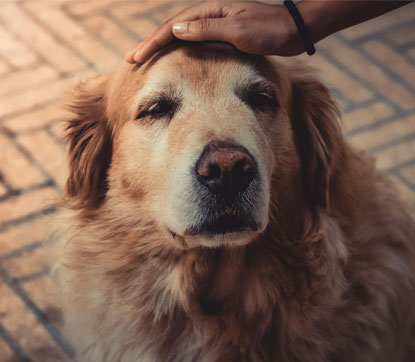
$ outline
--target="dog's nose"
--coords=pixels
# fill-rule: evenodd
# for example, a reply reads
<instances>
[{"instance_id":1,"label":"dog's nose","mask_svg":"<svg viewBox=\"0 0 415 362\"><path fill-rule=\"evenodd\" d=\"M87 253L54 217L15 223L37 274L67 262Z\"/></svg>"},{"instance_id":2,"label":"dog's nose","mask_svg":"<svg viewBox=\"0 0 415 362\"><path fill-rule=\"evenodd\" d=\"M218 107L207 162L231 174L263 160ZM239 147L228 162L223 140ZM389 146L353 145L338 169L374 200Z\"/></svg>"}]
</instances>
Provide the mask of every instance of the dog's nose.
<instances>
[{"instance_id":1,"label":"dog's nose","mask_svg":"<svg viewBox=\"0 0 415 362\"><path fill-rule=\"evenodd\" d=\"M196 164L196 169L200 182L215 193L231 196L245 190L253 179L256 172L256 168L254 160L247 150L243 146L229 144L221 142L212 142L206 146L204 151Z\"/></svg>"}]
</instances>

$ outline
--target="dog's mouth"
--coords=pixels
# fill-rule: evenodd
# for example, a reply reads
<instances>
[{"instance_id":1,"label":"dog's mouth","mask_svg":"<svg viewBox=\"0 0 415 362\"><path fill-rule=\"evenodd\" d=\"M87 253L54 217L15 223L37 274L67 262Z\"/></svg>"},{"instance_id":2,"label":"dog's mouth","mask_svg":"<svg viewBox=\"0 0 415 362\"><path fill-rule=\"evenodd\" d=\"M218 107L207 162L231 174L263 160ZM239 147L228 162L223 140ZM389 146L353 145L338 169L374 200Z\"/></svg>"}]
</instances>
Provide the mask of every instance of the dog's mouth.
<instances>
[{"instance_id":1,"label":"dog's mouth","mask_svg":"<svg viewBox=\"0 0 415 362\"><path fill-rule=\"evenodd\" d=\"M218 217L207 221L199 225L191 227L187 230L185 234L190 236L204 234L210 236L223 235L233 233L240 233L248 230L257 231L259 226L252 220L240 216L232 215L222 215Z\"/></svg>"}]
</instances>

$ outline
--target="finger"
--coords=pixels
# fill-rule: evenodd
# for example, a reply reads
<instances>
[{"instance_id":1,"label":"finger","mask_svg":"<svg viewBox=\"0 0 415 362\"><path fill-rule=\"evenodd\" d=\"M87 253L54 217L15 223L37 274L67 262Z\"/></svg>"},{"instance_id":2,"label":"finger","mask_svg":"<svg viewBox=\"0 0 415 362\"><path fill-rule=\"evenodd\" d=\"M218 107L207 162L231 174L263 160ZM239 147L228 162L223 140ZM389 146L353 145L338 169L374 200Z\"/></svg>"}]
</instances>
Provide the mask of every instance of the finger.
<instances>
[{"instance_id":1,"label":"finger","mask_svg":"<svg viewBox=\"0 0 415 362\"><path fill-rule=\"evenodd\" d=\"M153 36L149 39L141 44L130 54L130 58L132 63L142 63L151 57L151 55L155 53L163 47L172 41L174 37L171 31L171 26L162 29L157 34Z\"/></svg>"},{"instance_id":2,"label":"finger","mask_svg":"<svg viewBox=\"0 0 415 362\"><path fill-rule=\"evenodd\" d=\"M216 40L221 41L232 42L233 37L232 33L232 27L230 27L228 19L224 18L215 18L213 19L202 19L194 21L177 23L173 25L172 29L174 36L180 39L190 41L199 41Z\"/></svg>"},{"instance_id":3,"label":"finger","mask_svg":"<svg viewBox=\"0 0 415 362\"><path fill-rule=\"evenodd\" d=\"M142 42L137 45L134 49L130 51L125 54L125 60L130 63L143 62L153 53L154 53L162 47L172 41L174 37L173 36L171 30L171 24L166 23L158 29L152 35L148 37Z\"/></svg>"},{"instance_id":4,"label":"finger","mask_svg":"<svg viewBox=\"0 0 415 362\"><path fill-rule=\"evenodd\" d=\"M143 62L147 60L150 56L173 40L174 37L172 33L172 24L183 21L190 21L206 17L218 17L222 16L222 6L216 2L208 2L204 1L184 10L169 20L158 29L150 36L146 38L143 42L139 44L132 50L125 54L125 60L130 63Z\"/></svg>"},{"instance_id":5,"label":"finger","mask_svg":"<svg viewBox=\"0 0 415 362\"><path fill-rule=\"evenodd\" d=\"M133 64L135 63L134 58L135 53L138 51L138 47L135 48L125 53L124 57L125 61L131 64Z\"/></svg>"}]
</instances>

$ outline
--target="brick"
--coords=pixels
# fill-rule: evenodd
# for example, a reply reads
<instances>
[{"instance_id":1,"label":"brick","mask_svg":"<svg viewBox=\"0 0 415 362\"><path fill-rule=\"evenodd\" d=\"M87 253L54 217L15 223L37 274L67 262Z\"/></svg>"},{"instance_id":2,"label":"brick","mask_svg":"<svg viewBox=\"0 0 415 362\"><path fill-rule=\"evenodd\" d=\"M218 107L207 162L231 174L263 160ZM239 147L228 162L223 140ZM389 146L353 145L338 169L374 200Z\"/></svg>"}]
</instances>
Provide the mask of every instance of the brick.
<instances>
[{"instance_id":1,"label":"brick","mask_svg":"<svg viewBox=\"0 0 415 362\"><path fill-rule=\"evenodd\" d=\"M19 257L7 259L1 263L1 267L7 271L9 275L15 278L19 278L48 269L49 269L52 263L52 259L49 259L48 251L46 247L35 249L32 253L25 254Z\"/></svg>"},{"instance_id":2,"label":"brick","mask_svg":"<svg viewBox=\"0 0 415 362\"><path fill-rule=\"evenodd\" d=\"M19 344L32 361L37 362L65 362L69 360L60 348L56 344L43 326L32 312L28 310L23 301L2 281L0 281L0 295L3 295L0 299L0 312L2 324ZM43 293L49 293L45 289Z\"/></svg>"},{"instance_id":3,"label":"brick","mask_svg":"<svg viewBox=\"0 0 415 362\"><path fill-rule=\"evenodd\" d=\"M10 70L10 68L2 61L0 61L0 75L4 75L2 74L9 72Z\"/></svg>"},{"instance_id":4,"label":"brick","mask_svg":"<svg viewBox=\"0 0 415 362\"><path fill-rule=\"evenodd\" d=\"M95 11L97 11L107 9L114 3L114 0L102 0L98 1L85 1L77 2L72 4L68 4L67 8L70 13L74 15L83 16Z\"/></svg>"},{"instance_id":5,"label":"brick","mask_svg":"<svg viewBox=\"0 0 415 362\"><path fill-rule=\"evenodd\" d=\"M411 48L413 49L409 49L407 53L409 57L415 61L415 48Z\"/></svg>"},{"instance_id":6,"label":"brick","mask_svg":"<svg viewBox=\"0 0 415 362\"><path fill-rule=\"evenodd\" d=\"M396 10L386 15L380 16L367 22L357 25L342 31L342 33L346 38L351 39L356 39L376 32L380 32L385 29L405 21L413 21L415 8L413 2Z\"/></svg>"},{"instance_id":7,"label":"brick","mask_svg":"<svg viewBox=\"0 0 415 362\"><path fill-rule=\"evenodd\" d=\"M121 19L128 19L128 21L139 16L144 13L161 5L165 5L167 0L141 0L140 3L127 1L128 2L117 2L111 7L110 12L117 17Z\"/></svg>"},{"instance_id":8,"label":"brick","mask_svg":"<svg viewBox=\"0 0 415 362\"><path fill-rule=\"evenodd\" d=\"M28 192L19 196L17 196L0 203L0 224L9 221L22 217L28 214L36 212L55 204L57 197L57 193L55 189L49 187L45 188Z\"/></svg>"},{"instance_id":9,"label":"brick","mask_svg":"<svg viewBox=\"0 0 415 362\"><path fill-rule=\"evenodd\" d=\"M182 1L178 0L180 1L176 1L169 6L163 7L158 11L154 14L154 18L160 22L161 25L163 23L181 11L185 9L193 4L197 2L198 1Z\"/></svg>"},{"instance_id":10,"label":"brick","mask_svg":"<svg viewBox=\"0 0 415 362\"><path fill-rule=\"evenodd\" d=\"M62 106L56 102L52 102L36 109L13 117L8 118L7 120L2 123L2 126L14 132L18 133L25 132L40 128L46 125L57 123L61 120L68 116L68 112L65 112Z\"/></svg>"},{"instance_id":11,"label":"brick","mask_svg":"<svg viewBox=\"0 0 415 362\"><path fill-rule=\"evenodd\" d=\"M51 36L51 34L33 20L25 13L14 4L6 4L2 6L2 10L0 14L0 19L11 29L21 37L46 59L58 69L67 72L71 72L85 67L85 64L70 51ZM49 22L58 28L59 24L54 24L51 18Z\"/></svg>"},{"instance_id":12,"label":"brick","mask_svg":"<svg viewBox=\"0 0 415 362\"><path fill-rule=\"evenodd\" d=\"M0 183L0 197L3 196L7 193L7 189L5 188L3 184Z\"/></svg>"},{"instance_id":13,"label":"brick","mask_svg":"<svg viewBox=\"0 0 415 362\"><path fill-rule=\"evenodd\" d=\"M66 13L59 9L50 6L50 2L35 2L26 4L45 24L49 23L49 19L52 19L60 25L53 28L54 33L58 34L62 38L69 44L78 51L90 62L93 63L98 70L106 72L122 62L121 58L105 47L85 30L83 26L69 17Z\"/></svg>"},{"instance_id":14,"label":"brick","mask_svg":"<svg viewBox=\"0 0 415 362\"><path fill-rule=\"evenodd\" d=\"M413 160L415 152L415 146L414 142L408 141L386 149L375 154L377 161L377 167L384 170L392 167L395 165Z\"/></svg>"},{"instance_id":15,"label":"brick","mask_svg":"<svg viewBox=\"0 0 415 362\"><path fill-rule=\"evenodd\" d=\"M307 54L300 57L314 68L318 70L317 74L325 83L330 85L339 90L346 97L355 102L362 102L367 101L373 98L373 93L363 86L354 80L347 74L337 67L322 55L316 53L311 59Z\"/></svg>"},{"instance_id":16,"label":"brick","mask_svg":"<svg viewBox=\"0 0 415 362\"><path fill-rule=\"evenodd\" d=\"M364 44L363 48L370 54L383 63L392 72L396 74L406 80L408 84L415 85L415 69L414 65L410 63L398 53L390 47L378 41L371 41ZM413 34L412 37L415 41L415 37Z\"/></svg>"},{"instance_id":17,"label":"brick","mask_svg":"<svg viewBox=\"0 0 415 362\"><path fill-rule=\"evenodd\" d=\"M87 56L94 65L94 68L95 69L83 72L83 77L96 75L98 71L98 73L106 73L110 72L124 64L123 56L116 54L104 46L94 38L90 36L83 39L79 39L79 41L75 41L77 48L85 48L84 55L88 50L88 54Z\"/></svg>"},{"instance_id":18,"label":"brick","mask_svg":"<svg viewBox=\"0 0 415 362\"><path fill-rule=\"evenodd\" d=\"M1 361L8 362L18 362L18 359L14 354L6 342L0 338L0 351Z\"/></svg>"},{"instance_id":19,"label":"brick","mask_svg":"<svg viewBox=\"0 0 415 362\"><path fill-rule=\"evenodd\" d=\"M95 77L98 75L102 75L103 72L100 69L100 64L97 64L97 66L93 68L82 69L82 70L72 73L68 84L70 84L64 90L63 95L66 96L68 91L76 84L87 79L91 77ZM124 64L122 61L121 64L118 58L117 59L117 65L119 66ZM112 66L111 71L112 71L116 70ZM64 96L63 101L67 100Z\"/></svg>"},{"instance_id":20,"label":"brick","mask_svg":"<svg viewBox=\"0 0 415 362\"><path fill-rule=\"evenodd\" d=\"M398 30L387 33L385 37L388 41L396 46L401 46L412 43L414 41L415 25L413 21L410 25L404 27L400 27Z\"/></svg>"},{"instance_id":21,"label":"brick","mask_svg":"<svg viewBox=\"0 0 415 362\"><path fill-rule=\"evenodd\" d=\"M58 145L44 130L40 130L18 137L18 142L26 148L31 154L43 167L50 176L62 187L66 181L67 177L66 154L62 145Z\"/></svg>"},{"instance_id":22,"label":"brick","mask_svg":"<svg viewBox=\"0 0 415 362\"><path fill-rule=\"evenodd\" d=\"M131 30L135 32L140 39L143 40L148 36L152 34L158 27L154 22L149 19L145 18L137 17L138 18L133 18L128 20L128 25ZM126 50L129 50L138 44L137 43L136 41L135 44L131 47Z\"/></svg>"},{"instance_id":23,"label":"brick","mask_svg":"<svg viewBox=\"0 0 415 362\"><path fill-rule=\"evenodd\" d=\"M341 63L352 71L358 76L374 87L377 91L393 101L404 109L411 109L413 106L413 95L405 88L385 74L382 69L372 63L366 58L360 54L357 50L353 49L335 37L331 37L321 44L324 48L328 52Z\"/></svg>"},{"instance_id":24,"label":"brick","mask_svg":"<svg viewBox=\"0 0 415 362\"><path fill-rule=\"evenodd\" d=\"M338 97L335 95L333 95L335 102L341 113L345 108L346 106L346 102L342 98ZM332 92L335 88L333 87L329 87L329 91Z\"/></svg>"},{"instance_id":25,"label":"brick","mask_svg":"<svg viewBox=\"0 0 415 362\"><path fill-rule=\"evenodd\" d=\"M49 321L52 322L62 333L63 321L63 314L60 307L59 303L59 296L57 288L49 276L45 275L37 279L29 282L25 282L22 286L24 290L29 296L36 304L43 313L47 316Z\"/></svg>"},{"instance_id":26,"label":"brick","mask_svg":"<svg viewBox=\"0 0 415 362\"><path fill-rule=\"evenodd\" d=\"M394 186L398 192L401 200L402 200L410 211L414 210L415 206L415 196L413 191L409 189L407 185L403 184L396 176L392 175L391 174L391 179L393 182ZM415 220L415 215L411 213L411 215Z\"/></svg>"},{"instance_id":27,"label":"brick","mask_svg":"<svg viewBox=\"0 0 415 362\"><path fill-rule=\"evenodd\" d=\"M57 80L28 89L18 93L19 94L13 94L0 98L0 117L10 116L14 113L22 113L22 111L27 110L31 111L31 109L59 99L63 94L67 90L78 82L78 79L74 78L66 78L61 80Z\"/></svg>"},{"instance_id":28,"label":"brick","mask_svg":"<svg viewBox=\"0 0 415 362\"><path fill-rule=\"evenodd\" d=\"M393 141L406 136L410 134L415 132L415 126L414 117L411 115L404 118L395 120L375 129L355 135L349 138L350 142L359 147L364 147L364 149L369 150L375 148Z\"/></svg>"},{"instance_id":29,"label":"brick","mask_svg":"<svg viewBox=\"0 0 415 362\"><path fill-rule=\"evenodd\" d=\"M382 119L389 117L393 114L393 110L385 104L380 102L377 102L365 108L357 108L356 110L343 114L343 122L346 131L352 130L358 127L365 126L377 120Z\"/></svg>"},{"instance_id":30,"label":"brick","mask_svg":"<svg viewBox=\"0 0 415 362\"><path fill-rule=\"evenodd\" d=\"M55 122L50 128L50 130L55 136L59 141L59 142L64 143L64 135L65 123L63 122Z\"/></svg>"},{"instance_id":31,"label":"brick","mask_svg":"<svg viewBox=\"0 0 415 362\"><path fill-rule=\"evenodd\" d=\"M125 52L136 45L137 40L132 38L127 34L120 29L112 20L105 16L100 14L98 14L88 18L85 22L89 29L93 31L99 37L109 43L112 47L118 51L121 56Z\"/></svg>"},{"instance_id":32,"label":"brick","mask_svg":"<svg viewBox=\"0 0 415 362\"><path fill-rule=\"evenodd\" d=\"M12 65L17 67L26 66L35 63L37 60L37 56L11 34L5 28L0 25L0 54Z\"/></svg>"},{"instance_id":33,"label":"brick","mask_svg":"<svg viewBox=\"0 0 415 362\"><path fill-rule=\"evenodd\" d=\"M18 151L12 142L4 135L0 134L0 145L1 149L0 156L0 170L4 175L6 179L13 187L17 189L29 186L30 185L40 183L44 181L44 178L39 170L30 163L22 153Z\"/></svg>"},{"instance_id":34,"label":"brick","mask_svg":"<svg viewBox=\"0 0 415 362\"><path fill-rule=\"evenodd\" d=\"M6 76L1 79L2 86L0 89L0 97L12 93L20 91L26 88L29 88L33 86L42 82L46 82L55 78L56 78L57 74L56 70L52 69L52 68L45 65L40 65L29 69L25 69L20 71L14 72Z\"/></svg>"},{"instance_id":35,"label":"brick","mask_svg":"<svg viewBox=\"0 0 415 362\"><path fill-rule=\"evenodd\" d=\"M400 170L401 174L409 181L415 186L415 165L410 165L412 166L408 166Z\"/></svg>"},{"instance_id":36,"label":"brick","mask_svg":"<svg viewBox=\"0 0 415 362\"><path fill-rule=\"evenodd\" d=\"M53 3L49 2L30 2L25 4L25 9L29 10L32 13L36 13L36 17L49 27L51 27L54 33L56 33L65 38L65 40L72 39L85 36L86 33L82 26L77 22L68 17L66 13L61 9L57 8ZM53 23L49 22L52 18L54 19ZM55 24L59 24L59 26L54 26Z\"/></svg>"},{"instance_id":37,"label":"brick","mask_svg":"<svg viewBox=\"0 0 415 362\"><path fill-rule=\"evenodd\" d=\"M0 233L0 256L4 256L6 254L38 241L44 241L49 239L53 222L53 215L47 215L40 218L21 224L4 232Z\"/></svg>"}]
</instances>

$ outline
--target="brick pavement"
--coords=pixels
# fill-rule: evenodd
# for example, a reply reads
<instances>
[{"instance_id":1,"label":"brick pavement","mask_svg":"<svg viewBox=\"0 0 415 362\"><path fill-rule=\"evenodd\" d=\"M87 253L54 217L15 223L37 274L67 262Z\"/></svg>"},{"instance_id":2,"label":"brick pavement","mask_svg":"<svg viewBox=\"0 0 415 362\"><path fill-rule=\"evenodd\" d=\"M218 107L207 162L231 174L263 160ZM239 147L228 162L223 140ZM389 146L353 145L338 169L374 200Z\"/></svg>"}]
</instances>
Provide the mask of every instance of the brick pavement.
<instances>
[{"instance_id":1,"label":"brick pavement","mask_svg":"<svg viewBox=\"0 0 415 362\"><path fill-rule=\"evenodd\" d=\"M59 105L62 94L79 79L115 68L122 60L122 54L186 4L182 1L155 0L127 1L102 0L88 1L58 0L16 1L0 0L0 362L25 361L71 361L71 348L60 333L62 315L57 307L54 285L48 274L49 266L42 244L47 238L50 218L55 211L55 200L62 188L66 176L64 148L60 138L61 120L64 115ZM382 17L337 34L318 45L316 56L300 56L319 70L341 105L344 116L344 131L352 143L376 157L378 166L390 175L415 218L415 117L414 113L415 59L415 4L411 4Z\"/></svg>"}]
</instances>

